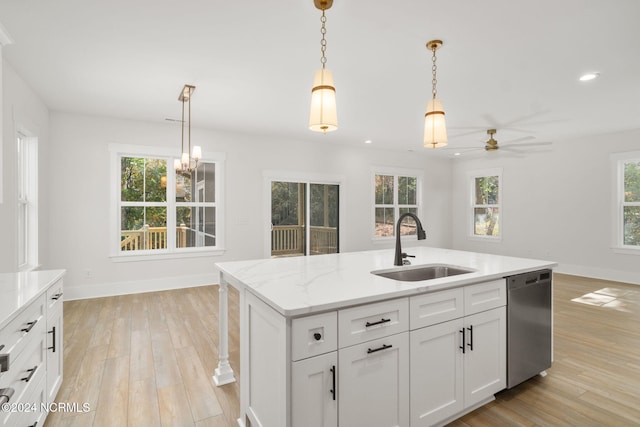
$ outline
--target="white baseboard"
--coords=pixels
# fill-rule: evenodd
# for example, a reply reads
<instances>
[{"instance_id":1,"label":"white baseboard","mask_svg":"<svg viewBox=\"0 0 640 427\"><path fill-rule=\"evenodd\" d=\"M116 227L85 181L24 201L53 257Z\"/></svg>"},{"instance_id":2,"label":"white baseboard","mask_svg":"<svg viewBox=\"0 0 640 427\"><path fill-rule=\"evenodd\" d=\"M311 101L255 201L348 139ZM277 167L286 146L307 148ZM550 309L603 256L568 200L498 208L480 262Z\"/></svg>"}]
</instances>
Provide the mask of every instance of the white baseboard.
<instances>
[{"instance_id":1,"label":"white baseboard","mask_svg":"<svg viewBox=\"0 0 640 427\"><path fill-rule=\"evenodd\" d=\"M567 264L563 263L559 263L558 267L554 271L558 273L587 277L592 278L640 285L640 274L636 272L616 270L605 269L594 267Z\"/></svg>"},{"instance_id":2,"label":"white baseboard","mask_svg":"<svg viewBox=\"0 0 640 427\"><path fill-rule=\"evenodd\" d=\"M75 300L141 293L185 288L218 284L220 280L217 271L216 273L186 276L168 277L149 280L142 280L97 284L87 284L80 286L71 287L65 286L64 291L64 296L65 300Z\"/></svg>"}]
</instances>

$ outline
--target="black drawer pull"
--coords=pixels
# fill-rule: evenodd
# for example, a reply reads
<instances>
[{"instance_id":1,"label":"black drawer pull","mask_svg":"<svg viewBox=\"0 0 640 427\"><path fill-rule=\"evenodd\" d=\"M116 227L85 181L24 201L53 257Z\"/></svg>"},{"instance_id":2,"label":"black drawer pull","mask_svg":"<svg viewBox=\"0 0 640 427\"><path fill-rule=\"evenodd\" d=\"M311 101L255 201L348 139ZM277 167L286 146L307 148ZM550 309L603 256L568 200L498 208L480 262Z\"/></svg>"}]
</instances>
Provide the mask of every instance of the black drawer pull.
<instances>
[{"instance_id":1,"label":"black drawer pull","mask_svg":"<svg viewBox=\"0 0 640 427\"><path fill-rule=\"evenodd\" d=\"M51 331L48 331L48 334L53 334L52 346L50 347L47 348L54 351L53 352L54 354L56 351L56 328L57 327L53 326Z\"/></svg>"},{"instance_id":2,"label":"black drawer pull","mask_svg":"<svg viewBox=\"0 0 640 427\"><path fill-rule=\"evenodd\" d=\"M37 370L38 366L34 366L33 368L27 370L28 373L29 371L29 375L27 377L20 379L23 381L28 382L30 381Z\"/></svg>"},{"instance_id":3,"label":"black drawer pull","mask_svg":"<svg viewBox=\"0 0 640 427\"><path fill-rule=\"evenodd\" d=\"M61 296L62 298L63 293L61 292L60 292L56 294L51 297L52 300L58 300Z\"/></svg>"},{"instance_id":4,"label":"black drawer pull","mask_svg":"<svg viewBox=\"0 0 640 427\"><path fill-rule=\"evenodd\" d=\"M379 321L375 322L366 322L365 327L375 326L376 325L383 324L389 322L391 322L391 319L387 319L383 318Z\"/></svg>"},{"instance_id":5,"label":"black drawer pull","mask_svg":"<svg viewBox=\"0 0 640 427\"><path fill-rule=\"evenodd\" d=\"M330 391L330 393L332 394L332 398L335 402L336 398L336 370L335 365L333 365L330 370L332 374L332 388Z\"/></svg>"},{"instance_id":6,"label":"black drawer pull","mask_svg":"<svg viewBox=\"0 0 640 427\"><path fill-rule=\"evenodd\" d=\"M28 327L26 328L21 329L22 332L29 333L35 325L36 323L37 325L38 320L34 320L36 321L29 322L27 323Z\"/></svg>"},{"instance_id":7,"label":"black drawer pull","mask_svg":"<svg viewBox=\"0 0 640 427\"><path fill-rule=\"evenodd\" d=\"M38 423L37 421L32 425L28 427L36 427Z\"/></svg>"},{"instance_id":8,"label":"black drawer pull","mask_svg":"<svg viewBox=\"0 0 640 427\"><path fill-rule=\"evenodd\" d=\"M466 351L465 347L465 340L466 336L465 334L465 330L464 328L458 331L462 334L462 346L458 347L461 349L462 349L462 352L464 355Z\"/></svg>"},{"instance_id":9,"label":"black drawer pull","mask_svg":"<svg viewBox=\"0 0 640 427\"><path fill-rule=\"evenodd\" d=\"M389 345L383 344L382 347L381 347L374 349L369 348L367 351L367 354L369 354L384 350L391 348L392 348L392 345Z\"/></svg>"}]
</instances>

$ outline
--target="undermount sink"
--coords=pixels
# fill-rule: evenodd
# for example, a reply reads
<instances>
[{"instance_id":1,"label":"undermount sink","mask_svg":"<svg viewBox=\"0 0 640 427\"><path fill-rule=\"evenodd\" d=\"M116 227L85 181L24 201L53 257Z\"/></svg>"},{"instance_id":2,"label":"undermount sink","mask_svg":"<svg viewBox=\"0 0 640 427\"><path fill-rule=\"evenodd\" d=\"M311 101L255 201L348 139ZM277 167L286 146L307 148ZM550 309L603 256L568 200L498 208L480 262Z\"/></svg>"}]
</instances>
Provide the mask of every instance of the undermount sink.
<instances>
[{"instance_id":1,"label":"undermount sink","mask_svg":"<svg viewBox=\"0 0 640 427\"><path fill-rule=\"evenodd\" d=\"M393 269L371 271L372 274L391 279L401 281L407 281L411 282L416 281L421 281L441 278L474 272L475 270L456 266L439 264L441 265L428 265L408 267L401 267Z\"/></svg>"}]
</instances>

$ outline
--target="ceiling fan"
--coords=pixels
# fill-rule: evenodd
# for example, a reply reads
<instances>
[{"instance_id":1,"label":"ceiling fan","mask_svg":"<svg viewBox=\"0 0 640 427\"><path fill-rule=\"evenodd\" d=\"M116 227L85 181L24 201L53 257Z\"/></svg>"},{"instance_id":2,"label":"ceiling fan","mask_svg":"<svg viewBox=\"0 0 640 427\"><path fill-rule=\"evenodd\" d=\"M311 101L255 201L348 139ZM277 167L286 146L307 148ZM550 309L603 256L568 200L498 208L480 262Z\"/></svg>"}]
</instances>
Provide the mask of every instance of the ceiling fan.
<instances>
[{"instance_id":1,"label":"ceiling fan","mask_svg":"<svg viewBox=\"0 0 640 427\"><path fill-rule=\"evenodd\" d=\"M486 152L492 152L502 150L518 153L525 153L520 148L536 146L551 145L551 142L538 142L520 143L520 141L527 141L535 137L529 136L510 141L507 145L499 145L498 141L493 137L497 133L497 129L489 129L486 131L489 136L488 140L484 142L484 147L451 147L450 150L463 151L479 150L483 148Z\"/></svg>"}]
</instances>

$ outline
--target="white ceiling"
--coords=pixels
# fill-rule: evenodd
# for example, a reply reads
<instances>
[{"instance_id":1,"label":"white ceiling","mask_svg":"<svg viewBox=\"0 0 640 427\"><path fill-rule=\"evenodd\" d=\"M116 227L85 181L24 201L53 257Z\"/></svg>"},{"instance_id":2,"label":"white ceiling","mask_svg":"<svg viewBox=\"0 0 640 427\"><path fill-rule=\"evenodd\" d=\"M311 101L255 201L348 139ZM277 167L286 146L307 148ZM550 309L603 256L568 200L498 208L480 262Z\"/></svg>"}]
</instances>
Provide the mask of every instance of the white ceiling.
<instances>
[{"instance_id":1,"label":"white ceiling","mask_svg":"<svg viewBox=\"0 0 640 427\"><path fill-rule=\"evenodd\" d=\"M483 145L488 127L498 128L496 138L505 145L511 140L554 141L586 134L597 134L640 127L638 100L640 96L640 0L539 0L531 2L507 0L399 0L391 2L364 0L336 0L327 14L327 67L334 71L337 91L339 130L325 135L313 133L307 127L311 83L315 69L320 67L320 11L313 6L313 0L241 0L237 1L201 0L0 0L0 21L15 43L4 47L3 56L53 110L158 122L181 115L177 96L185 83L196 85L193 101L193 126L293 138L328 143L361 145L369 138L376 147L421 151L424 108L431 94L431 54L424 45L434 37L445 41L438 53L438 93L445 107L451 147ZM586 83L578 82L578 77L589 70L601 73L600 79Z\"/></svg>"}]
</instances>

